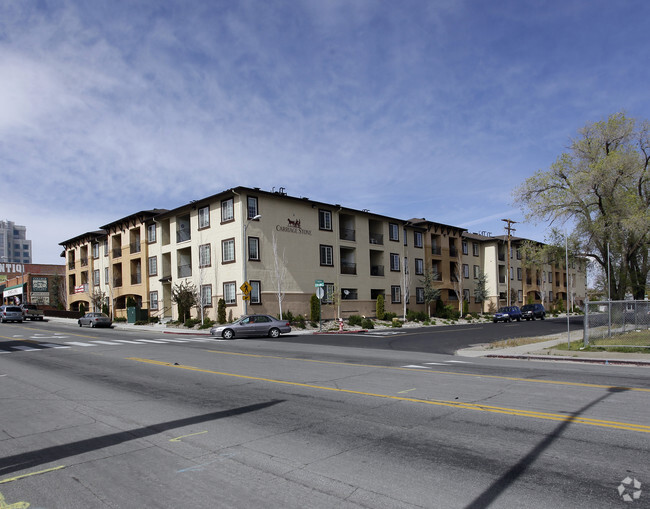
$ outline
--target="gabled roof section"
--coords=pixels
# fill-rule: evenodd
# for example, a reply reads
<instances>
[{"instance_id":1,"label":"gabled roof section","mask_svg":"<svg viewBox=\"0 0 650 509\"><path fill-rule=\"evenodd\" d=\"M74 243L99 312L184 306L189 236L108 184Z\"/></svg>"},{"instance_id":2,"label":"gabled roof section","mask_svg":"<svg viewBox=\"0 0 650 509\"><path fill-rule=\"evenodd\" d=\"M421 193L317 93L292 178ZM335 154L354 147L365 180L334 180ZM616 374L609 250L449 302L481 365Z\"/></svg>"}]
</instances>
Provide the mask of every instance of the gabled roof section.
<instances>
[{"instance_id":1,"label":"gabled roof section","mask_svg":"<svg viewBox=\"0 0 650 509\"><path fill-rule=\"evenodd\" d=\"M94 241L99 240L107 236L107 232L103 230L99 230L91 232L87 232L72 238L59 243L59 245L63 246L66 250L72 247L93 242Z\"/></svg>"},{"instance_id":2,"label":"gabled roof section","mask_svg":"<svg viewBox=\"0 0 650 509\"><path fill-rule=\"evenodd\" d=\"M430 221L424 218L415 218L408 221L419 227L424 228L435 233L447 234L447 235L452 233L456 235L460 236L467 231L465 228L445 224L433 221Z\"/></svg>"},{"instance_id":3,"label":"gabled roof section","mask_svg":"<svg viewBox=\"0 0 650 509\"><path fill-rule=\"evenodd\" d=\"M151 210L145 210L134 213L123 218L119 219L101 227L102 229L111 234L126 228L126 229L137 226L141 224L144 224L149 220L162 213L166 212L166 209L153 209Z\"/></svg>"}]
</instances>

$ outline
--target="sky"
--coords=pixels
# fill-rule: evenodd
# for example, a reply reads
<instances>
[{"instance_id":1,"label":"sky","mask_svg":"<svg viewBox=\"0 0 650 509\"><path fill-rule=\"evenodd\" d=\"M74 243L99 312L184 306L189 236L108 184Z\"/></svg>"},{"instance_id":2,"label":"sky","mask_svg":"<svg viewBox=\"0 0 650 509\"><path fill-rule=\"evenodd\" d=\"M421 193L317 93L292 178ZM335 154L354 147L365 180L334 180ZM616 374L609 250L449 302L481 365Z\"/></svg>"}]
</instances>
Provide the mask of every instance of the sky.
<instances>
[{"instance_id":1,"label":"sky","mask_svg":"<svg viewBox=\"0 0 650 509\"><path fill-rule=\"evenodd\" d=\"M506 217L518 222L515 235L545 241L546 224L524 223L523 213L513 201L512 191L537 171L548 169L584 125L621 111L640 120L650 119L649 87L650 79L650 3L645 0L498 0L210 0L3 0L0 4L0 166L2 174L2 218L27 227L27 237L33 241L33 263L63 263L59 243L141 210L160 208L171 209L239 185L272 190L284 187L288 194L403 219L416 217L503 236Z\"/></svg>"}]
</instances>

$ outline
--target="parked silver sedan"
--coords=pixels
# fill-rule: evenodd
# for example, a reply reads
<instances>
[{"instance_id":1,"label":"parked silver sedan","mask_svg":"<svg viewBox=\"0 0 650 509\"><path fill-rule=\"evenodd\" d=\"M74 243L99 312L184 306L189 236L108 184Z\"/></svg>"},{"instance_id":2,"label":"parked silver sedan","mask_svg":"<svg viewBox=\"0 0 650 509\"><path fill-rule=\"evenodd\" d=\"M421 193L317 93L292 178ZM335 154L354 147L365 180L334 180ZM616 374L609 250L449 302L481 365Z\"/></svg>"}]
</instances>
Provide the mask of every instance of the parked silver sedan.
<instances>
[{"instance_id":1,"label":"parked silver sedan","mask_svg":"<svg viewBox=\"0 0 650 509\"><path fill-rule=\"evenodd\" d=\"M0 322L4 323L9 321L22 323L23 319L23 315L22 310L19 306L9 305L2 305L0 308Z\"/></svg>"},{"instance_id":2,"label":"parked silver sedan","mask_svg":"<svg viewBox=\"0 0 650 509\"><path fill-rule=\"evenodd\" d=\"M111 319L105 314L100 312L91 312L86 314L77 320L80 327L84 325L88 325L91 327L111 327L112 323Z\"/></svg>"},{"instance_id":3,"label":"parked silver sedan","mask_svg":"<svg viewBox=\"0 0 650 509\"><path fill-rule=\"evenodd\" d=\"M269 315L256 314L258 315L247 315L232 323L211 328L210 333L215 336L229 339L241 337L268 336L274 338L279 337L281 333L289 333L291 330L290 323L286 320L279 320Z\"/></svg>"}]
</instances>

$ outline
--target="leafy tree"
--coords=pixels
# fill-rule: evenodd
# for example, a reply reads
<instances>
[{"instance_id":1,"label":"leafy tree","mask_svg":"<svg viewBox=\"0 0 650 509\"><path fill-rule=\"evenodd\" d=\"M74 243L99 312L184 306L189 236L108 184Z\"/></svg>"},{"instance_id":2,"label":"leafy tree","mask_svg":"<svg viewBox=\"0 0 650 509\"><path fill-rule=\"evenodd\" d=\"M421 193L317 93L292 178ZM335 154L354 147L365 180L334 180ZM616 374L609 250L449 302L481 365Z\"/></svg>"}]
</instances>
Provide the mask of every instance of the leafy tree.
<instances>
[{"instance_id":1,"label":"leafy tree","mask_svg":"<svg viewBox=\"0 0 650 509\"><path fill-rule=\"evenodd\" d=\"M182 281L182 282L173 286L171 294L171 299L178 307L179 322L185 322L190 316L190 310L198 303L198 295L196 287L193 283L186 281Z\"/></svg>"},{"instance_id":2,"label":"leafy tree","mask_svg":"<svg viewBox=\"0 0 650 509\"><path fill-rule=\"evenodd\" d=\"M84 303L82 301L79 306L79 311L83 316L86 312L86 311Z\"/></svg>"},{"instance_id":3,"label":"leafy tree","mask_svg":"<svg viewBox=\"0 0 650 509\"><path fill-rule=\"evenodd\" d=\"M538 172L515 190L515 198L525 211L528 219L547 221L552 225L569 223L574 226L574 236L580 241L581 253L597 262L603 272L610 271L610 291L613 299L623 299L627 290L631 292L636 299L644 298L650 263L649 257L650 239L650 124L646 121L639 123L620 112L609 116L606 120L589 124L579 131L579 136L571 141L568 151L560 155L549 170Z\"/></svg>"},{"instance_id":4,"label":"leafy tree","mask_svg":"<svg viewBox=\"0 0 650 509\"><path fill-rule=\"evenodd\" d=\"M424 273L424 277L419 280L423 284L424 290L424 300L428 310L429 317L431 317L431 303L437 301L440 297L441 291L434 286L438 279L438 273L431 268L427 268Z\"/></svg>"},{"instance_id":5,"label":"leafy tree","mask_svg":"<svg viewBox=\"0 0 650 509\"><path fill-rule=\"evenodd\" d=\"M474 292L475 301L481 303L481 315L483 311L483 305L482 303L488 299L487 282L487 275L481 271L478 277Z\"/></svg>"},{"instance_id":6,"label":"leafy tree","mask_svg":"<svg viewBox=\"0 0 650 509\"><path fill-rule=\"evenodd\" d=\"M315 322L319 321L320 315L320 303L318 298L315 293L311 295L310 302L310 321Z\"/></svg>"}]
</instances>

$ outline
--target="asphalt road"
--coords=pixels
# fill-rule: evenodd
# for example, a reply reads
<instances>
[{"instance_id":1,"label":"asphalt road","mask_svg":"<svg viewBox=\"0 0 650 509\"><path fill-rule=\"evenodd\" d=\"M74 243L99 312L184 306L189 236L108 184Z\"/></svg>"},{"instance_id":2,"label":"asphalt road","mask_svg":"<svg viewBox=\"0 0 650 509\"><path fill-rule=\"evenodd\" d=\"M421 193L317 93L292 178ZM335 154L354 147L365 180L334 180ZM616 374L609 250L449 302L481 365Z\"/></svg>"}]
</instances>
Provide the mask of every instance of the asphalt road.
<instances>
[{"instance_id":1,"label":"asphalt road","mask_svg":"<svg viewBox=\"0 0 650 509\"><path fill-rule=\"evenodd\" d=\"M0 325L0 345L24 346L3 348L0 357L0 506L25 502L36 508L297 507L468 507L542 508L549 507L630 507L617 491L626 478L650 483L647 466L650 426L650 371L644 368L592 366L479 359L461 363L456 357L419 352L256 340L218 341L210 338L76 328L46 323ZM623 484L623 495L634 495L634 481ZM633 506L647 507L646 493Z\"/></svg>"}]
</instances>

